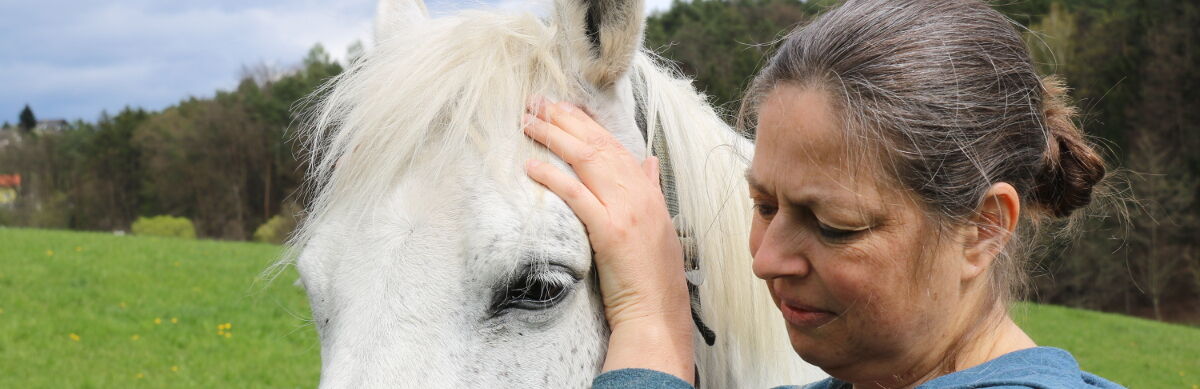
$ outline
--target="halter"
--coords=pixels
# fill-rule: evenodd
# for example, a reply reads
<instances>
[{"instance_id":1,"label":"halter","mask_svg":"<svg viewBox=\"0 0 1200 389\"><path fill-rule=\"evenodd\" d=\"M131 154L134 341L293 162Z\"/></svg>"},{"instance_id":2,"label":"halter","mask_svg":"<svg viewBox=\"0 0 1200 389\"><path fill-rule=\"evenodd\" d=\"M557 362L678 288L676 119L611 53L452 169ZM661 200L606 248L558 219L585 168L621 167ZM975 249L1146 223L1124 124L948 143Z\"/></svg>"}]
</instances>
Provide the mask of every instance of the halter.
<instances>
[{"instance_id":1,"label":"halter","mask_svg":"<svg viewBox=\"0 0 1200 389\"><path fill-rule=\"evenodd\" d=\"M651 155L658 157L659 170L660 174L659 178L670 216L674 225L684 253L685 276L690 297L691 316L698 331L708 346L714 346L716 338L715 332L704 323L701 316L701 302L699 294L699 286L703 284L704 278L699 267L700 261L698 245L691 230L685 225L679 212L678 194L675 187L674 176L667 145L664 137L660 134L654 138L651 147ZM644 140L648 140L648 131L649 127L646 121L644 107L638 102L635 109L635 118Z\"/></svg>"}]
</instances>

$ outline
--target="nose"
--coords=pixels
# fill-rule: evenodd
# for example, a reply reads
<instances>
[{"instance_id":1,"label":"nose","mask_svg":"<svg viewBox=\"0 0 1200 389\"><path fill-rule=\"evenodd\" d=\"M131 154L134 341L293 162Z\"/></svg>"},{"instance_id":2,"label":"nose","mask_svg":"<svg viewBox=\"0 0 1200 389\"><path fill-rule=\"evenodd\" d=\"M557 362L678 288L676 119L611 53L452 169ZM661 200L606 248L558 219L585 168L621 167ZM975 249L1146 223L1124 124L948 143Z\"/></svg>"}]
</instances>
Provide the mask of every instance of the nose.
<instances>
[{"instance_id":1,"label":"nose","mask_svg":"<svg viewBox=\"0 0 1200 389\"><path fill-rule=\"evenodd\" d=\"M752 228L751 237L751 250L753 257L752 271L759 278L766 280L784 277L805 277L811 270L811 263L803 252L804 236L802 232L789 227L782 220L776 219L769 224Z\"/></svg>"}]
</instances>

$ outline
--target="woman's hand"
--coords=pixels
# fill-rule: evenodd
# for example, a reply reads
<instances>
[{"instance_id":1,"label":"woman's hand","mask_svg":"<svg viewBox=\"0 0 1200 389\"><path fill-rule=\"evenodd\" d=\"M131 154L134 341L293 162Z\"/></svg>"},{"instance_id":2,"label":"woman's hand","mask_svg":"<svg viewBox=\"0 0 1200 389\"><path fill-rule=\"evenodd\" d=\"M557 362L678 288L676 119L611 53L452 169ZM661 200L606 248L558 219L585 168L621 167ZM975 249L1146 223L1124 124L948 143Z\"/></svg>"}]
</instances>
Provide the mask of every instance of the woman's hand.
<instances>
[{"instance_id":1,"label":"woman's hand","mask_svg":"<svg viewBox=\"0 0 1200 389\"><path fill-rule=\"evenodd\" d=\"M566 202L586 226L592 246L607 318L612 334L604 371L632 367L655 369L679 376L689 382L693 379L693 347L689 298L683 268L682 249L666 207L659 183L658 161L653 157L639 163L610 133L583 111L567 103L554 104L545 102L526 118L525 133L548 148L573 167L579 179L550 165L531 159L527 164L527 172L532 179L544 185Z\"/></svg>"}]
</instances>

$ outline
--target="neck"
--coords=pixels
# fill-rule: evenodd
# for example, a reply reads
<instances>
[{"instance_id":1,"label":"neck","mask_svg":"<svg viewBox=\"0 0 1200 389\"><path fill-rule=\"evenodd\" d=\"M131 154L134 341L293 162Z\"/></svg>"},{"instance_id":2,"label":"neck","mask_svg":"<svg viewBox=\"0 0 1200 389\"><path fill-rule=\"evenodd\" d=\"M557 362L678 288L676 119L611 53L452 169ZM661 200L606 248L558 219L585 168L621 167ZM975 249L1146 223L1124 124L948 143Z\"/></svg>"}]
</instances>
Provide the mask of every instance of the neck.
<instances>
[{"instance_id":1,"label":"neck","mask_svg":"<svg viewBox=\"0 0 1200 389\"><path fill-rule=\"evenodd\" d=\"M964 330L958 343L952 343L944 348L941 354L947 356L938 360L934 360L920 367L916 366L909 373L896 375L887 381L875 380L868 382L852 382L854 389L910 389L941 376L968 369L982 364L1014 351L1036 347L1036 343L1015 324L1002 307L998 307L988 315L989 319L978 321L979 329L974 332Z\"/></svg>"},{"instance_id":2,"label":"neck","mask_svg":"<svg viewBox=\"0 0 1200 389\"><path fill-rule=\"evenodd\" d=\"M1020 350L1036 347L1036 343L1013 322L1011 318L1005 312L991 334L982 338L970 347L966 347L959 355L958 360L952 371L959 371L971 368L987 362L1009 353Z\"/></svg>"}]
</instances>

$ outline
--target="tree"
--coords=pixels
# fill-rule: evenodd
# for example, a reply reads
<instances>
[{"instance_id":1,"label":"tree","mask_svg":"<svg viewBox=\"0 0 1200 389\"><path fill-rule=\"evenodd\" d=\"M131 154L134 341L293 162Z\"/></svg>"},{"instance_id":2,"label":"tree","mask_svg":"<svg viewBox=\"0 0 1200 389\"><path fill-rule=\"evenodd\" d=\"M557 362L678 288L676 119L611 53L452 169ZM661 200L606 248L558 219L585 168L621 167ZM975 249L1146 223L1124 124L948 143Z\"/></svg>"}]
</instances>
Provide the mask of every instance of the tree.
<instances>
[{"instance_id":1,"label":"tree","mask_svg":"<svg viewBox=\"0 0 1200 389\"><path fill-rule=\"evenodd\" d=\"M736 110L742 94L752 78L785 33L798 23L808 20L821 5L787 0L734 1L712 0L696 0L688 2L675 1L669 10L652 15L647 21L646 34L646 47L678 62L682 71L695 79L697 88L710 96L710 102L729 112Z\"/></svg>"},{"instance_id":2,"label":"tree","mask_svg":"<svg viewBox=\"0 0 1200 389\"><path fill-rule=\"evenodd\" d=\"M21 130L27 133L33 130L37 126L37 121L35 116L28 104L26 104L24 108L19 115L19 126Z\"/></svg>"},{"instance_id":3,"label":"tree","mask_svg":"<svg viewBox=\"0 0 1200 389\"><path fill-rule=\"evenodd\" d=\"M1132 248L1140 252L1132 270L1136 280L1149 299L1156 318L1163 319L1162 306L1170 302L1195 301L1196 294L1189 292L1193 283L1185 276L1194 265L1198 248L1194 235L1200 220L1197 204L1197 170L1200 160L1193 151L1200 145L1195 136L1200 118L1197 88L1200 88L1200 73L1194 69L1200 58L1200 46L1195 43L1200 36L1195 30L1196 23L1200 22L1200 8L1192 4L1172 3L1155 9L1157 15L1149 20L1140 46L1145 54L1140 71L1139 102L1126 108L1127 120L1134 126L1126 131L1132 143L1128 160L1129 168L1145 174L1134 190L1146 213L1134 218L1135 225Z\"/></svg>"}]
</instances>

